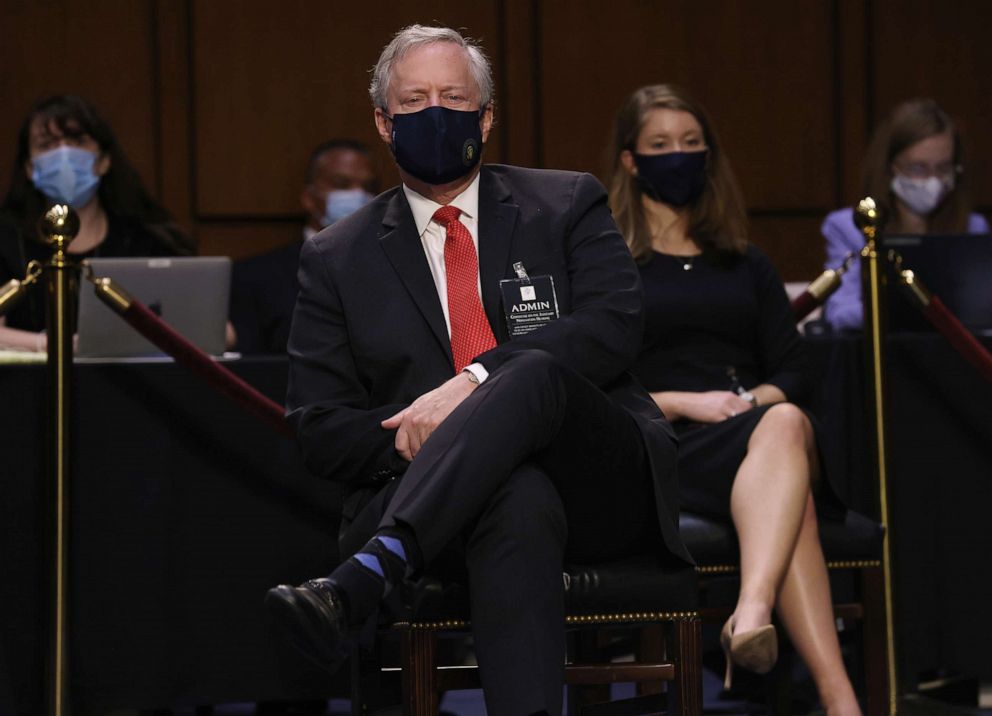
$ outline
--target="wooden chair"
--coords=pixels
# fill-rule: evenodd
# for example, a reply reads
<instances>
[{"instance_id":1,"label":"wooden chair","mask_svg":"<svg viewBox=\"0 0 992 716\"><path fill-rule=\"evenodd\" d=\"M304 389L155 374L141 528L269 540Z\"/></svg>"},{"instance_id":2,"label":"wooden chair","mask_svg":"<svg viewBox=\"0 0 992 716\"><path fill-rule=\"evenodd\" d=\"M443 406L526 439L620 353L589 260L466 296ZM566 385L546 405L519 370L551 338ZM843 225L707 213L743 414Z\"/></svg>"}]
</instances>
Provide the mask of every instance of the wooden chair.
<instances>
[{"instance_id":1,"label":"wooden chair","mask_svg":"<svg viewBox=\"0 0 992 716\"><path fill-rule=\"evenodd\" d=\"M565 670L566 683L577 687L618 682L668 684L665 696L647 695L639 697L638 713L657 712L661 701L667 701L668 713L691 716L701 713L702 689L699 615L695 610L697 594L696 574L692 568L665 569L648 557L605 565L568 568L564 574L566 590L566 630L582 632L618 626L641 629L651 643L649 660L623 663L577 661L571 654ZM353 652L352 665L352 713L361 714L365 695L374 692L391 673L400 677L403 713L412 716L436 715L441 695L445 690L479 688L478 671L472 666L439 664L440 641L448 637L467 638L470 626L466 591L458 585L447 585L426 578L414 587L410 618L393 623L378 633L378 641L399 635L398 667L388 669ZM595 715L608 713L613 704L595 707Z\"/></svg>"}]
</instances>

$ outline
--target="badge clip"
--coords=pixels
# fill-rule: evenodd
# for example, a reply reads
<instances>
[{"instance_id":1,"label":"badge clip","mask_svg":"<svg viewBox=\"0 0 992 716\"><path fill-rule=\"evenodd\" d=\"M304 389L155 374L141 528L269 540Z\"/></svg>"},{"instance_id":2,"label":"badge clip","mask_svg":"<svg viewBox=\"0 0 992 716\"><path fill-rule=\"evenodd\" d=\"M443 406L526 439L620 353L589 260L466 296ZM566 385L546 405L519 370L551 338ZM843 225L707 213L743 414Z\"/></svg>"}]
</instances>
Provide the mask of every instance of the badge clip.
<instances>
[{"instance_id":1,"label":"badge clip","mask_svg":"<svg viewBox=\"0 0 992 716\"><path fill-rule=\"evenodd\" d=\"M529 283L530 279L524 267L522 262L518 261L513 263L512 266L517 278L521 280Z\"/></svg>"}]
</instances>

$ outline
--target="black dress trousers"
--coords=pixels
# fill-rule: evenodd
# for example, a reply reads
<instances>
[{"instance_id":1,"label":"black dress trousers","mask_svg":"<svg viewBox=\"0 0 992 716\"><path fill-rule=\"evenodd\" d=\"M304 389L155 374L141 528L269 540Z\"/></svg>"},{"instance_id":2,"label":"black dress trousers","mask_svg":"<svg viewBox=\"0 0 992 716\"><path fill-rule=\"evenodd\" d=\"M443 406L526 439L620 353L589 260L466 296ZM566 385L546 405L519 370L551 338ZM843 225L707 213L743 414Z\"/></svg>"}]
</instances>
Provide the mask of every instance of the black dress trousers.
<instances>
[{"instance_id":1,"label":"black dress trousers","mask_svg":"<svg viewBox=\"0 0 992 716\"><path fill-rule=\"evenodd\" d=\"M651 469L665 468L649 462L642 432L633 416L594 385L541 350L527 350L510 357L437 428L401 478L390 484L364 508L342 540L342 554L353 552L379 528L405 524L415 535L428 572L454 549L463 554L470 594L474 637L489 714L560 713L564 663L564 593L562 571L564 562L603 562L634 554L664 551L657 520ZM669 469L675 471L675 447L672 443Z\"/></svg>"}]
</instances>

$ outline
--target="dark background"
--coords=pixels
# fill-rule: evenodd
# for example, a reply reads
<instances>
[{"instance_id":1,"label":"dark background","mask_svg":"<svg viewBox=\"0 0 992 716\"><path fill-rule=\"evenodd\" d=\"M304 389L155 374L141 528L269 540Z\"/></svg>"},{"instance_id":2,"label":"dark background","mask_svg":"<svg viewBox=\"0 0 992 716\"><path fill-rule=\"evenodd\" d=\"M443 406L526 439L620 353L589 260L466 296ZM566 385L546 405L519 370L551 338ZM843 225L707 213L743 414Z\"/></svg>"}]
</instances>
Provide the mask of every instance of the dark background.
<instances>
[{"instance_id":1,"label":"dark background","mask_svg":"<svg viewBox=\"0 0 992 716\"><path fill-rule=\"evenodd\" d=\"M366 75L391 33L411 21L451 23L482 39L493 60L497 83L497 124L486 159L527 165L602 171L610 119L624 96L641 84L673 80L690 88L712 112L750 204L753 240L768 252L787 281L813 278L823 261L819 224L826 212L857 199L861 157L871 129L899 100L931 94L959 121L968 142L978 207L992 211L992 139L986 129L992 106L992 47L987 40L992 8L981 0L836 0L817 3L617 0L362 3L247 0L0 0L0 190L6 190L17 128L32 102L53 92L79 92L102 108L149 187L196 237L203 253L246 256L299 237L301 174L310 148L330 136L356 137L373 145L387 187L397 179L387 152L374 134ZM308 480L286 445L267 443L251 424L166 367L128 377L94 368L80 398L107 410L80 416L79 442L119 457L110 468L93 459L77 505L77 558L89 567L77 573L74 624L90 639L76 642L75 685L84 704L198 702L304 693L316 680L274 659L255 596L273 583L313 576L333 559L335 501L325 485ZM897 579L915 581L916 588L901 589L900 634L905 670L938 664L988 677L989 589L982 567L989 550L988 404L968 367L930 345L904 355L893 376L894 509L906 527L896 553ZM15 698L40 694L40 648L35 627L42 604L19 598L39 586L38 497L25 491L20 502L7 493L3 502L3 566L22 578L0 580L0 601L7 607L0 661ZM862 395L844 382L833 397L848 407L828 414L846 438L841 449L851 504L874 512L864 464ZM3 373L0 392L10 404L27 409L4 435L9 457L40 436L39 385L18 370ZM42 453L35 448L2 471L8 488L34 485ZM840 358L855 376L860 354L849 347ZM131 620L122 604L146 615ZM141 509L112 509L115 500ZM266 391L279 400L278 380ZM167 649L153 635L168 633ZM159 457L148 470L147 451Z\"/></svg>"},{"instance_id":2,"label":"dark background","mask_svg":"<svg viewBox=\"0 0 992 716\"><path fill-rule=\"evenodd\" d=\"M367 93L368 70L395 29L412 22L451 24L482 40L493 61L497 85L497 127L485 159L524 165L588 170L603 176L605 146L613 113L625 96L639 85L670 80L687 86L711 112L742 183L751 212L753 240L768 252L786 280L809 280L818 272L823 258L818 226L825 212L858 199L860 162L871 128L895 104L911 96L932 95L958 120L968 140L979 207L992 209L992 137L986 130L992 104L992 46L987 39L992 10L984 0L839 0L799 3L792 0L715 1L578 0L456 2L449 0L342 2L247 0L0 0L0 186L7 189L16 129L33 101L52 92L83 93L104 111L149 187L198 239L202 253L246 256L299 237L301 175L310 148L328 137L355 137L374 145L386 188L397 179L387 151L375 136Z\"/></svg>"}]
</instances>

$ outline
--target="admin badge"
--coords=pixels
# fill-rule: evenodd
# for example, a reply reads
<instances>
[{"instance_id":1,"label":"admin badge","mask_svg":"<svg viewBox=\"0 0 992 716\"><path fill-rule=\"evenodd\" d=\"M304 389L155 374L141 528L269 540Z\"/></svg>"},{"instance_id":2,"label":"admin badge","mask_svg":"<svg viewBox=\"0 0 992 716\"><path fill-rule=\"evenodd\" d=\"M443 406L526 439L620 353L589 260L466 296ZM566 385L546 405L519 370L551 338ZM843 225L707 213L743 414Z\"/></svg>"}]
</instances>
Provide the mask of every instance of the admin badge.
<instances>
[{"instance_id":1,"label":"admin badge","mask_svg":"<svg viewBox=\"0 0 992 716\"><path fill-rule=\"evenodd\" d=\"M501 280L500 285L507 328L511 338L525 335L546 325L559 317L559 312L553 277L546 275L523 278Z\"/></svg>"}]
</instances>

